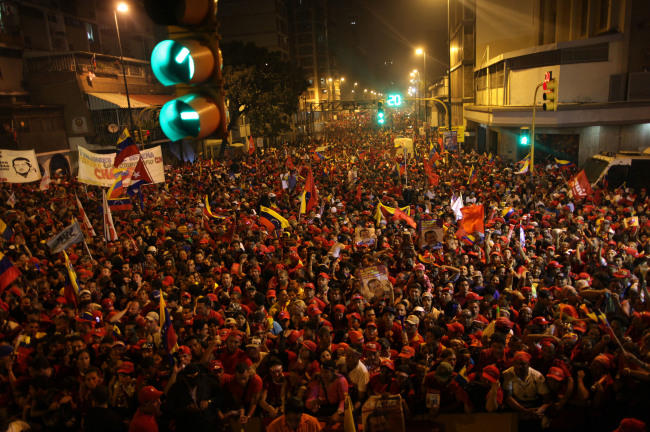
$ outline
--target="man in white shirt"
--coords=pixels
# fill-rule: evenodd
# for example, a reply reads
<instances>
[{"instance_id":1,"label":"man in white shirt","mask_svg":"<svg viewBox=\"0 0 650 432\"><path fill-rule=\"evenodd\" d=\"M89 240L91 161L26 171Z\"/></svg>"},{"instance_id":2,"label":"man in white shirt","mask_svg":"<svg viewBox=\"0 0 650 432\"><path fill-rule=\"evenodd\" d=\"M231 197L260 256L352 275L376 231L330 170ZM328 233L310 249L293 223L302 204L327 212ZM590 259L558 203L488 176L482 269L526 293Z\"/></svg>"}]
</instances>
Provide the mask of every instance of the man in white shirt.
<instances>
[{"instance_id":1,"label":"man in white shirt","mask_svg":"<svg viewBox=\"0 0 650 432\"><path fill-rule=\"evenodd\" d=\"M520 413L520 419L531 421L540 421L542 416L546 410L551 404L550 391L545 382L545 378L542 373L529 367L531 355L523 351L519 351L515 353L512 367L504 371L503 376L503 388L506 398L507 405Z\"/></svg>"},{"instance_id":2,"label":"man in white shirt","mask_svg":"<svg viewBox=\"0 0 650 432\"><path fill-rule=\"evenodd\" d=\"M345 361L345 365L348 376L351 382L351 390L350 394L354 403L354 409L358 410L366 399L367 386L369 379L369 373L365 365L360 360L363 349L360 344L353 344L346 350Z\"/></svg>"}]
</instances>

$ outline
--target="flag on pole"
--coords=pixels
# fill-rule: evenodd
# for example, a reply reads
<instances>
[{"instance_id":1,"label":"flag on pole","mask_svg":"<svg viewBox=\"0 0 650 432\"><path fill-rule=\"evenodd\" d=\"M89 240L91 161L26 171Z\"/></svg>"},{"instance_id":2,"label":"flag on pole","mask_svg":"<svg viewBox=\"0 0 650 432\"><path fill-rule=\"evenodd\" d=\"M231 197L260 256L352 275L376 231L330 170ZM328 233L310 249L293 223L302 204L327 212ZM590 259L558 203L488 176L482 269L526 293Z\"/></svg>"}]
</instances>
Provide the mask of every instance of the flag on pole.
<instances>
[{"instance_id":1,"label":"flag on pole","mask_svg":"<svg viewBox=\"0 0 650 432\"><path fill-rule=\"evenodd\" d=\"M110 211L119 211L132 210L132 206L131 199L127 197L123 197L119 198L108 198L107 200Z\"/></svg>"},{"instance_id":2,"label":"flag on pole","mask_svg":"<svg viewBox=\"0 0 650 432\"><path fill-rule=\"evenodd\" d=\"M471 185L471 184L475 179L475 165L472 165L472 166L469 173L467 185Z\"/></svg>"},{"instance_id":3,"label":"flag on pole","mask_svg":"<svg viewBox=\"0 0 650 432\"><path fill-rule=\"evenodd\" d=\"M20 271L13 264L10 259L1 252L0 253L0 292L4 291L13 281L21 275Z\"/></svg>"},{"instance_id":4,"label":"flag on pole","mask_svg":"<svg viewBox=\"0 0 650 432\"><path fill-rule=\"evenodd\" d=\"M117 198L123 195L124 189L123 179L128 175L128 171L122 171L115 174L119 175L115 179L113 183L108 190L107 195L108 199Z\"/></svg>"},{"instance_id":5,"label":"flag on pole","mask_svg":"<svg viewBox=\"0 0 650 432\"><path fill-rule=\"evenodd\" d=\"M131 176L130 183L127 189L127 195L133 196L137 194L141 190L141 186L148 184L152 184L153 181L141 158L140 158Z\"/></svg>"},{"instance_id":6,"label":"flag on pole","mask_svg":"<svg viewBox=\"0 0 650 432\"><path fill-rule=\"evenodd\" d=\"M480 205L469 206L460 208L460 210L462 217L460 225L466 233L471 234L477 232L484 233L484 207L481 203Z\"/></svg>"},{"instance_id":7,"label":"flag on pole","mask_svg":"<svg viewBox=\"0 0 650 432\"><path fill-rule=\"evenodd\" d=\"M49 190L49 186L51 182L49 172L46 171L43 176L40 183L39 188L39 190L44 191Z\"/></svg>"},{"instance_id":8,"label":"flag on pole","mask_svg":"<svg viewBox=\"0 0 650 432\"><path fill-rule=\"evenodd\" d=\"M160 306L159 315L162 340L163 345L166 351L171 354L178 350L177 338L172 323L169 311L166 306L163 293L161 291L159 306Z\"/></svg>"},{"instance_id":9,"label":"flag on pole","mask_svg":"<svg viewBox=\"0 0 650 432\"><path fill-rule=\"evenodd\" d=\"M290 228L290 225L288 221L278 213L271 209L267 207L261 206L260 210L260 214L259 221L271 232L285 228Z\"/></svg>"},{"instance_id":10,"label":"flag on pole","mask_svg":"<svg viewBox=\"0 0 650 432\"><path fill-rule=\"evenodd\" d=\"M83 233L79 225L78 221L75 220L72 224L65 228L47 241L46 243L52 254L55 254L61 252L70 247L84 240Z\"/></svg>"},{"instance_id":11,"label":"flag on pole","mask_svg":"<svg viewBox=\"0 0 650 432\"><path fill-rule=\"evenodd\" d=\"M79 295L80 290L79 289L77 277L76 273L65 251L62 251L65 259L65 265L67 270L68 276L66 279L66 282L64 286L64 296L68 302L76 305L78 301Z\"/></svg>"},{"instance_id":12,"label":"flag on pole","mask_svg":"<svg viewBox=\"0 0 650 432\"><path fill-rule=\"evenodd\" d=\"M256 147L255 149L255 144L252 136L249 137L248 151L249 155L253 155L255 153Z\"/></svg>"},{"instance_id":13,"label":"flag on pole","mask_svg":"<svg viewBox=\"0 0 650 432\"><path fill-rule=\"evenodd\" d=\"M207 194L204 199L204 207L203 211L205 215L209 217L214 218L224 219L224 217L216 214L212 212L208 199Z\"/></svg>"},{"instance_id":14,"label":"flag on pole","mask_svg":"<svg viewBox=\"0 0 650 432\"><path fill-rule=\"evenodd\" d=\"M118 144L118 151L115 158L114 163L114 167L117 168L126 158L131 156L140 154L136 144L132 138L127 128L125 128L123 132L118 139L117 146Z\"/></svg>"},{"instance_id":15,"label":"flag on pole","mask_svg":"<svg viewBox=\"0 0 650 432\"><path fill-rule=\"evenodd\" d=\"M12 192L12 193L6 203L13 208L14 208L15 205L17 201L16 199L15 192Z\"/></svg>"},{"instance_id":16,"label":"flag on pole","mask_svg":"<svg viewBox=\"0 0 650 432\"><path fill-rule=\"evenodd\" d=\"M344 411L344 417L343 428L344 432L356 432L356 424L354 419L353 408L353 404L351 399L348 393L345 394Z\"/></svg>"},{"instance_id":17,"label":"flag on pole","mask_svg":"<svg viewBox=\"0 0 650 432\"><path fill-rule=\"evenodd\" d=\"M75 195L76 201L79 211L79 219L81 220L85 230L88 236L92 237L96 235L95 231L88 218L78 197L75 192Z\"/></svg>"},{"instance_id":18,"label":"flag on pole","mask_svg":"<svg viewBox=\"0 0 650 432\"><path fill-rule=\"evenodd\" d=\"M463 217L461 210L464 207L462 199L462 192L461 194L458 198L454 199L454 197L452 197L450 205L452 210L456 216L456 220L461 220Z\"/></svg>"},{"instance_id":19,"label":"flag on pole","mask_svg":"<svg viewBox=\"0 0 650 432\"><path fill-rule=\"evenodd\" d=\"M415 221L412 218L399 208L395 208L394 212L393 213L393 220L405 220L408 225L415 229L417 229L417 225Z\"/></svg>"},{"instance_id":20,"label":"flag on pole","mask_svg":"<svg viewBox=\"0 0 650 432\"><path fill-rule=\"evenodd\" d=\"M561 167L566 167L566 168L576 165L571 162L572 161L557 159L559 158L555 158L555 162Z\"/></svg>"},{"instance_id":21,"label":"flag on pole","mask_svg":"<svg viewBox=\"0 0 650 432\"><path fill-rule=\"evenodd\" d=\"M589 182L587 178L584 170L582 170L569 180L568 183L570 187L574 198L583 198L592 195L593 191Z\"/></svg>"},{"instance_id":22,"label":"flag on pole","mask_svg":"<svg viewBox=\"0 0 650 432\"><path fill-rule=\"evenodd\" d=\"M1 236L7 241L11 241L14 235L14 233L11 227L7 225L4 221L0 219L0 236Z\"/></svg>"},{"instance_id":23,"label":"flag on pole","mask_svg":"<svg viewBox=\"0 0 650 432\"><path fill-rule=\"evenodd\" d=\"M106 242L116 241L118 238L113 221L111 212L106 195L106 193L103 189L103 215L104 221L103 225L104 229L104 237Z\"/></svg>"},{"instance_id":24,"label":"flag on pole","mask_svg":"<svg viewBox=\"0 0 650 432\"><path fill-rule=\"evenodd\" d=\"M311 166L308 171L306 180L305 185L305 213L308 212L316 206L318 198L317 192L314 181L313 174Z\"/></svg>"},{"instance_id":25,"label":"flag on pole","mask_svg":"<svg viewBox=\"0 0 650 432\"><path fill-rule=\"evenodd\" d=\"M530 161L529 160L525 160L524 162L523 160L523 165L519 171L515 172L515 174L519 175L527 173L529 170Z\"/></svg>"}]
</instances>

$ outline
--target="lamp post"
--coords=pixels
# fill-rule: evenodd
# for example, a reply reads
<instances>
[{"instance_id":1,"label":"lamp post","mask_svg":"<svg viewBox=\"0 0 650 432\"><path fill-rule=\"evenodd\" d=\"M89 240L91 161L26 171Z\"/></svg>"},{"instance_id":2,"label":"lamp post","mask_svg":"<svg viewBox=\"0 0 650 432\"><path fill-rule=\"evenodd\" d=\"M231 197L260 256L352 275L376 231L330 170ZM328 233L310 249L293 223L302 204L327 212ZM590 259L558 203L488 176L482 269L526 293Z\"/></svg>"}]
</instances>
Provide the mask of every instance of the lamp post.
<instances>
[{"instance_id":1,"label":"lamp post","mask_svg":"<svg viewBox=\"0 0 650 432\"><path fill-rule=\"evenodd\" d=\"M122 67L125 90L127 100L128 112L130 121L131 131L135 130L134 129L134 124L131 109L130 98L129 94L124 61L123 55L118 21L117 16L117 11L124 13L128 11L128 5L125 3L119 3L114 11L114 15L115 21L119 47L120 51L120 60Z\"/></svg>"},{"instance_id":2,"label":"lamp post","mask_svg":"<svg viewBox=\"0 0 650 432\"><path fill-rule=\"evenodd\" d=\"M362 99L363 100L365 101L366 92L367 94L368 90L366 89L364 89L364 91Z\"/></svg>"},{"instance_id":3,"label":"lamp post","mask_svg":"<svg viewBox=\"0 0 650 432\"><path fill-rule=\"evenodd\" d=\"M415 51L417 55L422 55L423 61L423 75L424 101L424 120L426 123L427 119L427 103L426 96L427 98L426 76L426 54L423 48L419 48Z\"/></svg>"},{"instance_id":4,"label":"lamp post","mask_svg":"<svg viewBox=\"0 0 650 432\"><path fill-rule=\"evenodd\" d=\"M451 93L451 40L450 17L450 0L447 0L447 33L448 45L447 49L449 68L448 66L447 78L447 82L448 102L449 108L447 113L448 131L451 132L452 124L452 116Z\"/></svg>"},{"instance_id":5,"label":"lamp post","mask_svg":"<svg viewBox=\"0 0 650 432\"><path fill-rule=\"evenodd\" d=\"M422 92L420 88L421 82L417 81L421 81L420 74L417 69L414 69L411 74L415 77L417 75L416 81L417 85L416 90L417 88L418 106L417 118L418 122L419 122L421 111L421 106Z\"/></svg>"}]
</instances>

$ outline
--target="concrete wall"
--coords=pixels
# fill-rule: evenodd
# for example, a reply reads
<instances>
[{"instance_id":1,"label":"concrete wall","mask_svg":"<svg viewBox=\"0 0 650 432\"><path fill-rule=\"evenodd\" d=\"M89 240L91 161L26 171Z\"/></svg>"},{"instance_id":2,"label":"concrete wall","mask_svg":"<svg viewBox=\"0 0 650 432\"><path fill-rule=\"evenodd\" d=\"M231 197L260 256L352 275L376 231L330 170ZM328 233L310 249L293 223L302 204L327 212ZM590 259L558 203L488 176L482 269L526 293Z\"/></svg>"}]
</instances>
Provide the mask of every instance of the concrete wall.
<instances>
[{"instance_id":1,"label":"concrete wall","mask_svg":"<svg viewBox=\"0 0 650 432\"><path fill-rule=\"evenodd\" d=\"M589 157L604 151L612 152L629 151L641 151L650 146L650 123L645 124L621 126L594 126L582 128L580 135L580 145L579 164L584 163Z\"/></svg>"},{"instance_id":2,"label":"concrete wall","mask_svg":"<svg viewBox=\"0 0 650 432\"><path fill-rule=\"evenodd\" d=\"M0 80L0 92L6 92L25 91L22 84L23 79L23 63L22 58L4 57L0 57L0 69L2 76Z\"/></svg>"},{"instance_id":3,"label":"concrete wall","mask_svg":"<svg viewBox=\"0 0 650 432\"><path fill-rule=\"evenodd\" d=\"M539 12L536 8L538 2L534 0L490 0L488 1L477 1L476 6L476 63L485 62L484 54L489 45L489 56L488 60L504 53L527 48L537 45L536 29L538 25L536 21Z\"/></svg>"},{"instance_id":4,"label":"concrete wall","mask_svg":"<svg viewBox=\"0 0 650 432\"><path fill-rule=\"evenodd\" d=\"M530 106L536 85L544 80L544 74L550 70L558 81L558 99L560 103L608 103L610 76L623 73L621 58L623 51L623 40L616 40L609 43L609 60L605 62L586 63L559 65L521 70L508 70L508 105L519 106ZM539 89L537 101L541 104L543 91Z\"/></svg>"}]
</instances>

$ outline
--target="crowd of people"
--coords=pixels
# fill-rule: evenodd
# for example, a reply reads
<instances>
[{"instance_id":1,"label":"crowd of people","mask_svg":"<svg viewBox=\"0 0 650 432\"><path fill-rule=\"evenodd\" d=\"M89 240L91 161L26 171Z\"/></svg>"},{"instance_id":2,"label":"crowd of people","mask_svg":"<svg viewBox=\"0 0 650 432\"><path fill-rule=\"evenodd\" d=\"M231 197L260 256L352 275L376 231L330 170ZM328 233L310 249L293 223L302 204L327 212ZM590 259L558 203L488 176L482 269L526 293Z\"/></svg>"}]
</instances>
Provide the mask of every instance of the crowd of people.
<instances>
[{"instance_id":1,"label":"crowd of people","mask_svg":"<svg viewBox=\"0 0 650 432\"><path fill-rule=\"evenodd\" d=\"M647 191L594 186L594 195L576 200L565 183L574 168L540 165L534 174L519 175L513 163L471 151L447 152L435 136L415 136L415 155L406 157L393 147L394 132L376 130L367 116L332 121L323 140L264 149L230 160L203 160L175 165L166 172L166 184L145 186L143 208L112 213L120 239L107 243L102 235L101 190L78 183L74 178L59 177L43 192L36 183L0 186L1 218L15 233L0 248L21 273L0 295L0 430L168 431L221 430L317 431L324 425L342 423L348 409L359 423L370 401L400 395L404 418L440 419L444 414L516 411L522 429L615 431L644 430L650 411L650 301L646 283L650 229ZM75 192L97 234L66 250L78 280L79 292L69 295L70 277L62 254L51 254L45 242L79 216ZM467 205L484 205L484 229L458 236L460 222L451 204L460 198ZM364 297L359 271L375 265L387 268L389 288ZM316 206L301 214L301 197L310 169L317 189ZM421 222L439 219L444 235L420 247ZM260 221L261 205L288 220L288 227L271 231ZM363 427L372 431L391 430L374 412ZM408 214L396 218L378 211L379 204ZM373 241L354 241L357 228L366 228ZM15 206L3 204L15 193Z\"/></svg>"}]
</instances>

